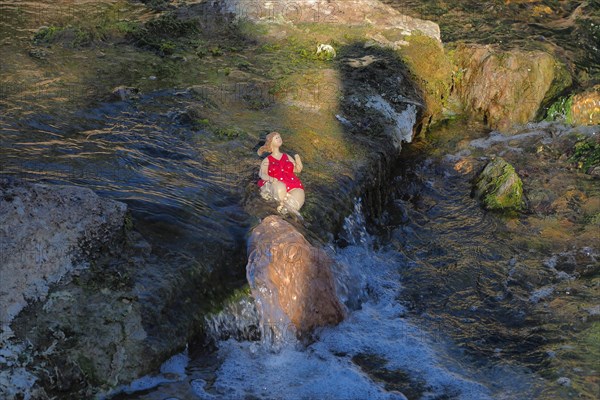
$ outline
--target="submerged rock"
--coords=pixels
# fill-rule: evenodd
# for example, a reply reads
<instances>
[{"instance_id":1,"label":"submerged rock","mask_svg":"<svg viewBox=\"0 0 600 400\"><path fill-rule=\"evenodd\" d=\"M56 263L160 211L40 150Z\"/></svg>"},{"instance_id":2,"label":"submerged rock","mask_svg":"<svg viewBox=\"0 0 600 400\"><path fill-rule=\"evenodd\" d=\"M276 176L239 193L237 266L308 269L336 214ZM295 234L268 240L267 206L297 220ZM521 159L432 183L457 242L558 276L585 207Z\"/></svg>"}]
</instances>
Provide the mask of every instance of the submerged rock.
<instances>
[{"instance_id":1,"label":"submerged rock","mask_svg":"<svg viewBox=\"0 0 600 400\"><path fill-rule=\"evenodd\" d=\"M523 197L522 182L513 167L502 158L498 157L487 164L486 166L475 182L474 195L482 200L484 207L490 210L513 209L518 209L522 208L523 202Z\"/></svg>"},{"instance_id":2,"label":"submerged rock","mask_svg":"<svg viewBox=\"0 0 600 400\"><path fill-rule=\"evenodd\" d=\"M249 240L249 259L247 267L247 277L261 317L261 323L269 329L287 330L290 321L299 338L307 338L315 328L330 325L336 325L344 319L344 309L336 295L331 267L333 260L322 250L313 246L289 223L277 216L269 216L263 220L261 224L255 228Z\"/></svg>"},{"instance_id":3,"label":"submerged rock","mask_svg":"<svg viewBox=\"0 0 600 400\"><path fill-rule=\"evenodd\" d=\"M113 89L110 96L110 100L115 101L123 101L132 100L137 98L140 92L138 88L125 86L121 85Z\"/></svg>"}]
</instances>

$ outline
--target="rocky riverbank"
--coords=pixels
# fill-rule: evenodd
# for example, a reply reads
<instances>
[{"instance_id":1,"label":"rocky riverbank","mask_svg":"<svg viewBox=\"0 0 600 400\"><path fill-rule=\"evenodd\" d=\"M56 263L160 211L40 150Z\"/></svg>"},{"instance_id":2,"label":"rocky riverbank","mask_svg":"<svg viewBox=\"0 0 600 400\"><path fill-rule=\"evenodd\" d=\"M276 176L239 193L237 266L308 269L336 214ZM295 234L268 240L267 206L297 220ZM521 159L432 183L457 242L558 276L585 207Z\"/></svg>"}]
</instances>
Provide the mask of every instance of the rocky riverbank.
<instances>
[{"instance_id":1,"label":"rocky riverbank","mask_svg":"<svg viewBox=\"0 0 600 400\"><path fill-rule=\"evenodd\" d=\"M405 187L397 186L396 198L380 229L386 229L386 223L396 227L386 239L419 264L403 270L404 289L401 297L412 313L433 329L440 329L440 324L471 355L493 359L513 360L539 373L550 382L538 396L543 399L577 397L593 399L597 390L598 311L593 299L598 298L599 250L597 245L599 236L598 223L600 208L597 171L599 150L598 127L571 127L550 122L523 127L513 135L492 132L482 137L468 137L479 128L461 125L448 126L404 153L406 158L400 182L410 178L413 184ZM517 211L508 209L481 212L484 202L470 195L486 165L501 158L514 169L511 173L521 178L523 196ZM452 133L457 130L469 132L460 138ZM417 231L422 232L420 238L410 234Z\"/></svg>"}]
</instances>

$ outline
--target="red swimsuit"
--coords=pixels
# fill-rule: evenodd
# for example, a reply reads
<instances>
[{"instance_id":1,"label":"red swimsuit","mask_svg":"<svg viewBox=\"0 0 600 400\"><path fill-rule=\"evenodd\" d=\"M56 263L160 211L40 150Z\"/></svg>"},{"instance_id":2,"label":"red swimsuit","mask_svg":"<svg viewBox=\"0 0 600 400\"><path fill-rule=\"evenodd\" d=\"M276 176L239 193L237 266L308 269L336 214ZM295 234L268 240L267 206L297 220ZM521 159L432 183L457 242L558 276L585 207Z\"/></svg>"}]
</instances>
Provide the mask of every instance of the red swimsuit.
<instances>
[{"instance_id":1,"label":"red swimsuit","mask_svg":"<svg viewBox=\"0 0 600 400\"><path fill-rule=\"evenodd\" d=\"M272 155L268 156L269 163L268 170L268 175L282 182L286 185L287 192L297 188L304 189L304 188L300 180L294 173L294 164L289 159L288 154L283 154L280 160L275 159ZM267 182L261 179L257 182L260 188Z\"/></svg>"}]
</instances>

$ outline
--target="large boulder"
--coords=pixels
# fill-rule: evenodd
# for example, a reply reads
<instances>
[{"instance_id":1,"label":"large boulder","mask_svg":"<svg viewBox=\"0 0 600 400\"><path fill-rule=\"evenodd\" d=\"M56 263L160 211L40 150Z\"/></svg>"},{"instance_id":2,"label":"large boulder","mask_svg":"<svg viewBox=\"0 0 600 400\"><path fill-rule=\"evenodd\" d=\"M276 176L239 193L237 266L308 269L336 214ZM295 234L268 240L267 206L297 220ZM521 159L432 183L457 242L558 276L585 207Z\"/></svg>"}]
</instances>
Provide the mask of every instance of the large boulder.
<instances>
[{"instance_id":1,"label":"large boulder","mask_svg":"<svg viewBox=\"0 0 600 400\"><path fill-rule=\"evenodd\" d=\"M315 328L337 324L344 319L344 308L337 298L331 267L333 261L322 249L311 246L301 233L289 223L277 216L268 216L253 231L250 237L248 247L249 258L247 268L247 276L252 293L255 298L262 324L274 329L286 330L290 322L299 338L307 338Z\"/></svg>"},{"instance_id":2,"label":"large boulder","mask_svg":"<svg viewBox=\"0 0 600 400\"><path fill-rule=\"evenodd\" d=\"M48 293L49 285L54 284L75 270L88 267L88 257L121 234L124 225L127 208L125 204L108 199L99 198L91 189L71 186L50 186L30 183L4 178L0 181L0 322L6 326L31 300L44 300Z\"/></svg>"},{"instance_id":3,"label":"large boulder","mask_svg":"<svg viewBox=\"0 0 600 400\"><path fill-rule=\"evenodd\" d=\"M243 265L242 251L231 247L229 242L205 242L204 263L178 254L158 257L140 232L134 230L125 204L99 197L88 189L79 187L33 184L4 179L0 183L0 240L2 261L0 265L0 301L3 323L0 329L0 398L13 399L23 398L34 391L45 392L49 398L73 399L92 398L99 392L108 391L120 384L126 383L152 371L171 355L182 350L188 341L202 330L201 318L211 306L210 301L220 301L218 288L205 282L220 282L228 271L227 264ZM220 259L222 270L209 271L207 266L216 266L215 259ZM220 232L213 225L209 227L216 235Z\"/></svg>"},{"instance_id":4,"label":"large boulder","mask_svg":"<svg viewBox=\"0 0 600 400\"><path fill-rule=\"evenodd\" d=\"M549 54L541 51L512 50L506 51L491 46L475 45L460 45L453 54L459 71L456 78L456 88L467 114L480 118L490 127L494 129L506 130L515 124L524 124L535 119L541 106L546 105L563 90L571 85L572 79L565 66Z\"/></svg>"},{"instance_id":5,"label":"large boulder","mask_svg":"<svg viewBox=\"0 0 600 400\"><path fill-rule=\"evenodd\" d=\"M440 29L436 23L404 15L390 6L378 0L296 0L287 2L235 0L220 0L223 11L230 12L241 18L245 18L254 21L305 23L331 23L349 25L360 25L369 24L385 30L396 28L406 35L410 35L417 32L440 41Z\"/></svg>"},{"instance_id":6,"label":"large boulder","mask_svg":"<svg viewBox=\"0 0 600 400\"><path fill-rule=\"evenodd\" d=\"M499 157L489 162L476 180L474 190L474 195L481 199L485 208L491 210L516 209L522 208L523 202L523 195L522 182L514 168L503 159Z\"/></svg>"}]
</instances>

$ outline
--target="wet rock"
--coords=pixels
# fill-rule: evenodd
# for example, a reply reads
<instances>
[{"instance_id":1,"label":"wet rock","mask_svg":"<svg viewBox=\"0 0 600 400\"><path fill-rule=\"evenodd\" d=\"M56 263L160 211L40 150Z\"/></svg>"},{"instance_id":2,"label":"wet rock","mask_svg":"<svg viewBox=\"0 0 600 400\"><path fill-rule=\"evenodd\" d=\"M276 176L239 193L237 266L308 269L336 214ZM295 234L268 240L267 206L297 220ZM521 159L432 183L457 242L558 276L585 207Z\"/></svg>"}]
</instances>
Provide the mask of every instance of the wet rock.
<instances>
[{"instance_id":1,"label":"wet rock","mask_svg":"<svg viewBox=\"0 0 600 400\"><path fill-rule=\"evenodd\" d=\"M450 117L450 118L462 112L460 101L452 90L453 86L453 73L454 67L449 55L444 49L441 44L430 37L423 35L412 35L405 38L408 44L397 50L398 54L406 64L418 85L426 107L416 129L419 134L430 125Z\"/></svg>"},{"instance_id":2,"label":"wet rock","mask_svg":"<svg viewBox=\"0 0 600 400\"><path fill-rule=\"evenodd\" d=\"M547 286L534 291L531 295L529 299L531 303L537 303L543 300L545 300L554 294L555 289L551 286Z\"/></svg>"},{"instance_id":3,"label":"wet rock","mask_svg":"<svg viewBox=\"0 0 600 400\"><path fill-rule=\"evenodd\" d=\"M90 385L107 388L135 379L141 374L150 370L155 362L156 350L150 343L154 338L149 337L143 318L139 302L127 303L122 300L131 294L103 287L99 290L89 286L83 287L69 285L51 293L43 304L38 303L17 317L13 326L18 337L25 337L27 342L32 344L35 350L27 369L35 372L42 387L61 397L69 393L75 398L91 398L81 394L91 390ZM42 362L37 356L41 353L45 354Z\"/></svg>"},{"instance_id":4,"label":"wet rock","mask_svg":"<svg viewBox=\"0 0 600 400\"><path fill-rule=\"evenodd\" d=\"M463 45L458 47L455 53L456 62L462 76L457 81L457 90L467 113L480 118L493 129L506 130L515 124L523 124L535 119L541 106L546 104L571 84L572 79L564 66L552 56L546 52L517 50L503 51L490 46L472 45Z\"/></svg>"},{"instance_id":5,"label":"wet rock","mask_svg":"<svg viewBox=\"0 0 600 400\"><path fill-rule=\"evenodd\" d=\"M513 286L519 286L523 288L527 291L532 291L542 286L550 284L552 281L552 275L546 270L527 265L526 263L516 263L509 271L507 282L508 285Z\"/></svg>"},{"instance_id":6,"label":"wet rock","mask_svg":"<svg viewBox=\"0 0 600 400\"><path fill-rule=\"evenodd\" d=\"M31 301L45 299L50 285L59 281L74 271L89 267L87 261L105 245L119 236L125 222L126 205L112 200L100 198L90 189L71 186L50 186L30 183L3 178L0 182L0 277L0 316L2 324L7 324Z\"/></svg>"},{"instance_id":7,"label":"wet rock","mask_svg":"<svg viewBox=\"0 0 600 400\"><path fill-rule=\"evenodd\" d=\"M445 118L446 106L451 103L447 101L452 85L452 64L441 43L439 26L434 22L411 17L402 13L378 0L345 0L341 1L321 0L301 0L290 3L284 2L256 2L250 5L244 0L224 0L223 10L257 22L296 23L306 22L335 24L339 26L341 31L347 30L351 32L354 26L368 26L370 31L364 35L365 49L385 48L391 51L404 62L419 85L418 108L423 108L415 131L424 131L430 124ZM397 82L385 89L392 89L403 84ZM455 110L451 110L448 114L453 114ZM414 101L416 96L410 96Z\"/></svg>"},{"instance_id":8,"label":"wet rock","mask_svg":"<svg viewBox=\"0 0 600 400\"><path fill-rule=\"evenodd\" d=\"M592 88L582 93L572 96L571 109L572 123L580 125L596 125L600 124L600 85L597 85Z\"/></svg>"},{"instance_id":9,"label":"wet rock","mask_svg":"<svg viewBox=\"0 0 600 400\"><path fill-rule=\"evenodd\" d=\"M562 386L570 387L572 383L571 384L571 379L570 379L566 377L561 377L557 379L557 383Z\"/></svg>"},{"instance_id":10,"label":"wet rock","mask_svg":"<svg viewBox=\"0 0 600 400\"><path fill-rule=\"evenodd\" d=\"M268 216L253 231L249 240L249 259L247 267L247 276L262 322L271 327L281 324L285 327L288 321L292 323L299 338L307 338L315 328L330 325L336 325L344 319L344 310L336 295L331 269L332 259L321 249L311 246L305 238L289 223L277 216Z\"/></svg>"},{"instance_id":11,"label":"wet rock","mask_svg":"<svg viewBox=\"0 0 600 400\"><path fill-rule=\"evenodd\" d=\"M358 366L366 374L375 381L383 383L386 391L393 393L401 399L413 399L422 398L423 394L427 390L426 382L420 379L416 379L407 372L400 369L391 369L387 368L388 361L376 355L360 353L352 357L352 362Z\"/></svg>"},{"instance_id":12,"label":"wet rock","mask_svg":"<svg viewBox=\"0 0 600 400\"><path fill-rule=\"evenodd\" d=\"M111 95L111 100L116 101L124 101L131 100L137 98L140 92L138 88L132 87L122 86L118 86L112 90Z\"/></svg>"},{"instance_id":13,"label":"wet rock","mask_svg":"<svg viewBox=\"0 0 600 400\"><path fill-rule=\"evenodd\" d=\"M586 312L591 316L600 316L600 305L596 305L585 309Z\"/></svg>"},{"instance_id":14,"label":"wet rock","mask_svg":"<svg viewBox=\"0 0 600 400\"><path fill-rule=\"evenodd\" d=\"M491 210L514 209L521 209L523 205L523 197L522 182L513 167L502 158L498 157L488 163L475 182L475 186L473 194L482 201L484 208Z\"/></svg>"},{"instance_id":15,"label":"wet rock","mask_svg":"<svg viewBox=\"0 0 600 400\"><path fill-rule=\"evenodd\" d=\"M341 67L345 90L341 106L344 120L348 121L349 128L353 133L387 137L391 139L395 149L399 150L403 142L411 142L415 133L415 127L424 114L425 102L419 90L410 78L410 72L405 64L392 51L377 49L367 49L356 47L347 51L347 56L342 62Z\"/></svg>"},{"instance_id":16,"label":"wet rock","mask_svg":"<svg viewBox=\"0 0 600 400\"><path fill-rule=\"evenodd\" d=\"M169 356L181 350L192 335L199 331L207 296L217 297L204 284L207 274L202 264L182 257L171 264L151 253L152 247L138 232L133 231L123 203L100 198L87 188L34 184L6 179L1 179L0 186L0 303L2 315L0 330L0 349L19 348L19 362L7 352L0 353L0 398L12 399L24 390L46 392L49 398L93 398L95 393L135 379L150 372ZM214 264L210 257L222 257L213 244L204 261ZM237 266L242 259L233 249L227 255ZM26 376L32 382L33 388L21 386ZM165 274L165 264L171 267Z\"/></svg>"},{"instance_id":17,"label":"wet rock","mask_svg":"<svg viewBox=\"0 0 600 400\"><path fill-rule=\"evenodd\" d=\"M585 247L580 249L568 251L553 255L552 257L545 261L544 265L560 277L560 274L574 275L577 277L592 277L600 272L600 255L591 248Z\"/></svg>"}]
</instances>

